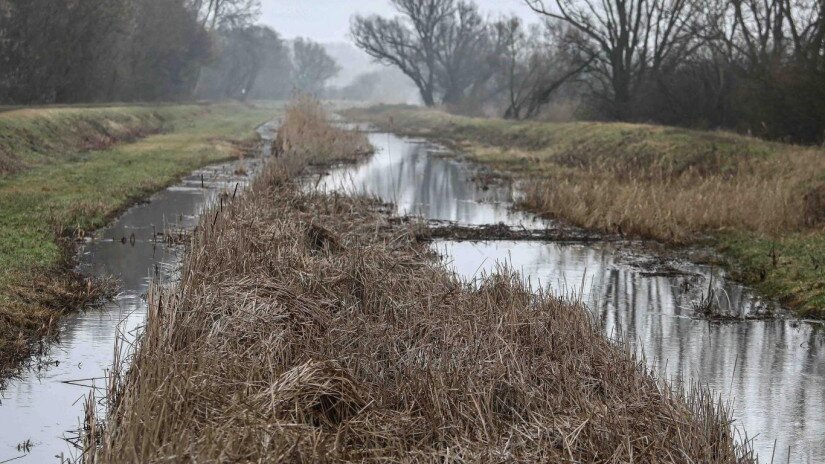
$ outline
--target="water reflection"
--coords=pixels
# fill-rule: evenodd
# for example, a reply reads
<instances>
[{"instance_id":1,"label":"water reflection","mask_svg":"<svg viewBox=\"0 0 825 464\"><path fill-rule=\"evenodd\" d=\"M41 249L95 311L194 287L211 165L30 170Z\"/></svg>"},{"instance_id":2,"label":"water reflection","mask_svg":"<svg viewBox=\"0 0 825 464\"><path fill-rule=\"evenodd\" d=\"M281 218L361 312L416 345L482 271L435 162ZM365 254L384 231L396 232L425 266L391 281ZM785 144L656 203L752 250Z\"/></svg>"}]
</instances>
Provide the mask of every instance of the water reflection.
<instances>
[{"instance_id":1,"label":"water reflection","mask_svg":"<svg viewBox=\"0 0 825 464\"><path fill-rule=\"evenodd\" d=\"M505 223L511 225L534 222L532 216L510 211L512 189L505 188L482 189L469 180L467 170L452 160L431 156L431 152L435 147L425 142L404 140L388 134L371 134L371 142L378 148L378 152L366 162L353 167L335 169L322 179L318 186L323 190L335 190L350 193L373 195L395 204L398 215L416 215L436 220L453 221L474 225Z\"/></svg>"},{"instance_id":2,"label":"water reflection","mask_svg":"<svg viewBox=\"0 0 825 464\"><path fill-rule=\"evenodd\" d=\"M61 320L60 341L51 348L46 368L26 371L21 378L11 381L6 390L0 392L0 462L56 462L62 453L68 457L76 452L64 439L73 437L80 425L85 397L91 385L104 386L102 378L113 362L115 340L121 333L133 335L146 319L146 303L143 297L156 273L172 275L180 262L181 250L177 247L168 247L155 236L167 227L188 229L194 227L199 214L215 200L220 192L233 192L236 186L241 189L250 179L241 172L256 172L262 160L248 159L199 170L184 179L180 184L154 195L149 202L131 208L107 228L97 233L95 239L83 245L78 253L79 269L89 275L112 276L120 280L122 291L115 300L98 309L69 315ZM33 446L28 454L17 449L18 444L30 440ZM268 135L269 127L263 127L260 133Z\"/></svg>"},{"instance_id":3,"label":"water reflection","mask_svg":"<svg viewBox=\"0 0 825 464\"><path fill-rule=\"evenodd\" d=\"M435 244L458 274L469 279L494 270L499 262L508 262L535 286L550 287L557 293L581 295L608 336L620 336L632 343L664 377L680 382L704 384L733 404L736 424L748 433L763 461L769 462L775 449L774 462L825 462L825 407L825 350L820 325L785 319L713 323L692 318L695 306L705 300L711 288L722 311L738 317L761 313L767 306L743 286L728 282L720 269L681 262L671 264L683 273L665 276L631 264L635 261L621 244L586 244L519 242L473 243L442 242ZM322 188L374 195L397 204L397 212L473 225L499 223L540 227L544 224L528 215L508 212L512 191L506 188L483 191L472 183L466 165L431 155L431 145L376 133L371 140L381 149L375 157L355 167L336 169L320 181Z\"/></svg>"}]
</instances>

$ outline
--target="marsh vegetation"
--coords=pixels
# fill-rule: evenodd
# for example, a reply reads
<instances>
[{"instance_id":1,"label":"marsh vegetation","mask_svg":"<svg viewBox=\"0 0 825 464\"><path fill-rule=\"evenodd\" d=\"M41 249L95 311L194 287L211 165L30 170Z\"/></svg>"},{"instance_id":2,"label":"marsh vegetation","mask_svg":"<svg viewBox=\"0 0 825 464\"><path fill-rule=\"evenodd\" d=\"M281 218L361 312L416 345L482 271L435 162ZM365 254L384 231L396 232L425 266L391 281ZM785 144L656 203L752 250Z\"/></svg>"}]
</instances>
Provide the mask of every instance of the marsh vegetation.
<instances>
[{"instance_id":1,"label":"marsh vegetation","mask_svg":"<svg viewBox=\"0 0 825 464\"><path fill-rule=\"evenodd\" d=\"M0 146L0 162L9 168L0 175L0 372L3 377L34 351L42 349L41 337L55 334L61 314L84 307L104 294L101 288L74 271L74 241L86 238L128 206L175 181L196 168L242 155L256 142L253 128L269 119L271 109L226 104L209 106L188 106L25 109L0 113L0 127L4 134Z\"/></svg>"},{"instance_id":2,"label":"marsh vegetation","mask_svg":"<svg viewBox=\"0 0 825 464\"><path fill-rule=\"evenodd\" d=\"M308 165L347 157L366 140L340 131L318 155L310 158L299 148L335 131L311 103L303 102L289 109L280 138L284 148L242 198L205 214L193 240L179 284L152 290L148 323L127 370L115 371L108 391L106 416L95 416L91 399L86 459L90 462L149 461L171 458L191 460L316 461L487 459L605 461L751 462L751 457L732 432L724 407L700 392L684 395L657 381L635 357L603 337L579 304L530 290L506 268L471 287L449 274L408 227L392 220L373 200L305 191L300 180Z\"/></svg>"},{"instance_id":3,"label":"marsh vegetation","mask_svg":"<svg viewBox=\"0 0 825 464\"><path fill-rule=\"evenodd\" d=\"M823 235L821 173L825 168L822 148L768 142L732 133L698 131L641 124L577 122L573 123L513 122L456 116L438 111L396 107L378 107L347 112L350 117L371 122L389 130L441 140L471 155L474 159L522 181L524 194L520 204L530 211L603 232L652 239L678 245L701 243L714 245L731 260L727 263L739 278L762 289L767 295L778 297L805 315L821 317L825 294L822 290Z\"/></svg>"}]
</instances>

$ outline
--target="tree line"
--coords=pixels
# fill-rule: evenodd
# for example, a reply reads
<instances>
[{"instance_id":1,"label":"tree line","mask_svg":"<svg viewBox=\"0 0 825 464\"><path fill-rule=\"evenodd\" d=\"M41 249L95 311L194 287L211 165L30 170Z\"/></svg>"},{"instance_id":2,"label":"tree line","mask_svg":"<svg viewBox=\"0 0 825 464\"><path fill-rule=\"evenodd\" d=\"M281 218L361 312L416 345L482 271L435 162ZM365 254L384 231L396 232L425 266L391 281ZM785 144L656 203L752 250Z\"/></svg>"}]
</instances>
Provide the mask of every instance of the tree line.
<instances>
[{"instance_id":1,"label":"tree line","mask_svg":"<svg viewBox=\"0 0 825 464\"><path fill-rule=\"evenodd\" d=\"M255 24L259 14L259 0L0 0L0 104L35 104L116 101L172 101L196 98L284 98L297 91L318 93L339 68L320 45L307 40L284 41L273 29Z\"/></svg>"},{"instance_id":2,"label":"tree line","mask_svg":"<svg viewBox=\"0 0 825 464\"><path fill-rule=\"evenodd\" d=\"M555 98L577 98L581 115L587 118L653 122L699 127L734 129L769 138L816 144L825 141L825 0L522 0L541 20L538 25L526 26L516 18L485 19L474 2L467 0L390 0L400 14L393 18L355 16L350 30L357 45L378 61L397 67L415 83L426 105L443 104L458 111L495 111L505 117L521 119L537 117Z\"/></svg>"}]
</instances>

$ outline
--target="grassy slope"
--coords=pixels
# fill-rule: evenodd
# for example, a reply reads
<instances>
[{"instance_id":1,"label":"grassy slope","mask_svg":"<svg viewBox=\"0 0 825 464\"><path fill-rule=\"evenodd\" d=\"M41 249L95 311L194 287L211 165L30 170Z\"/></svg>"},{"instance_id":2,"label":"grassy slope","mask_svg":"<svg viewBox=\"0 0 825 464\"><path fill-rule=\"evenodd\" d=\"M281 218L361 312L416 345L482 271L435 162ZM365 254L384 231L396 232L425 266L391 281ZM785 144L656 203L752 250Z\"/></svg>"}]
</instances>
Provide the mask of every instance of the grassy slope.
<instances>
[{"instance_id":1,"label":"grassy slope","mask_svg":"<svg viewBox=\"0 0 825 464\"><path fill-rule=\"evenodd\" d=\"M370 122L396 132L433 138L462 150L500 170L532 181L540 195L524 205L539 213L561 217L583 226L612 231L618 223L626 233L679 244L707 240L724 253L726 263L737 277L772 297L778 297L807 317L825 318L825 235L821 224L814 226L804 224L815 211L807 211L804 199L815 193L825 179L825 152L819 149L773 143L731 133L695 131L677 128L635 124L580 122L560 124L456 117L442 112L399 107L379 107L363 110L349 110L348 117Z\"/></svg>"},{"instance_id":2,"label":"grassy slope","mask_svg":"<svg viewBox=\"0 0 825 464\"><path fill-rule=\"evenodd\" d=\"M93 230L102 226L126 206L169 184L197 167L229 158L243 148L242 143L254 141L254 128L272 116L272 110L225 104L206 107L192 106L151 108L47 109L14 111L0 115L0 146L9 149L20 162L18 172L0 177L0 368L7 367L28 354L29 340L49 331L60 313L79 301L89 290L68 277L68 249L61 237L74 230ZM134 135L165 131L127 144L113 145L120 137L108 137L116 133ZM85 152L89 140L95 145L103 139L108 149Z\"/></svg>"}]
</instances>

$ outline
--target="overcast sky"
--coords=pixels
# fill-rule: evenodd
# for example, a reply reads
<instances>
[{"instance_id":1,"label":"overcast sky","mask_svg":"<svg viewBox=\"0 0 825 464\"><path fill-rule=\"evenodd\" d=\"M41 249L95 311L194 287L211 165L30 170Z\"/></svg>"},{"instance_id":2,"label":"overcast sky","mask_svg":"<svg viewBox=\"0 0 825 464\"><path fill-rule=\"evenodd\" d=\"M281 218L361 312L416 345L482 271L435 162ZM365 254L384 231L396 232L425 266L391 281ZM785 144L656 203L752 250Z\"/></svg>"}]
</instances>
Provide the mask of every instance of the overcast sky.
<instances>
[{"instance_id":1,"label":"overcast sky","mask_svg":"<svg viewBox=\"0 0 825 464\"><path fill-rule=\"evenodd\" d=\"M390 16L395 13L388 0L262 0L263 12L262 22L274 28L285 38L307 37L320 42L335 42L348 41L348 36L350 17L355 14L378 14ZM477 0L484 13L497 16L504 13L514 13L530 21L534 20L535 16L524 4L522 0Z\"/></svg>"}]
</instances>

